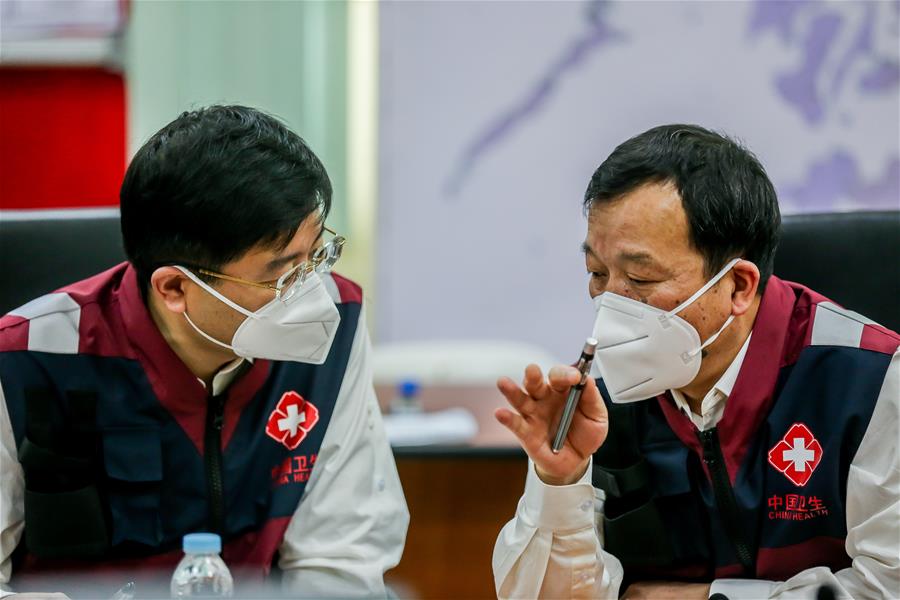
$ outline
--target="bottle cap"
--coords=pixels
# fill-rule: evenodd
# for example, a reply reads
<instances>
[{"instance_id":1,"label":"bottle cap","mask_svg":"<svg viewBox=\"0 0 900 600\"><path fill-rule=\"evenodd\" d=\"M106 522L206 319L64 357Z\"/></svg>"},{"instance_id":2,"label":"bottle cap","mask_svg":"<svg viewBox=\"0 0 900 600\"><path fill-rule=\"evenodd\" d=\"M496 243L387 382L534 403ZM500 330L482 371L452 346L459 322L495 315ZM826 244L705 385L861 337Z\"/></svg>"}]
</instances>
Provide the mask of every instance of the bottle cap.
<instances>
[{"instance_id":1,"label":"bottle cap","mask_svg":"<svg viewBox=\"0 0 900 600\"><path fill-rule=\"evenodd\" d=\"M219 535L211 533L194 533L183 536L183 551L186 553L200 554L217 553L221 552L221 539Z\"/></svg>"},{"instance_id":2,"label":"bottle cap","mask_svg":"<svg viewBox=\"0 0 900 600\"><path fill-rule=\"evenodd\" d=\"M397 388L400 396L406 398L411 398L417 395L420 389L420 386L416 380L403 380L398 384Z\"/></svg>"}]
</instances>

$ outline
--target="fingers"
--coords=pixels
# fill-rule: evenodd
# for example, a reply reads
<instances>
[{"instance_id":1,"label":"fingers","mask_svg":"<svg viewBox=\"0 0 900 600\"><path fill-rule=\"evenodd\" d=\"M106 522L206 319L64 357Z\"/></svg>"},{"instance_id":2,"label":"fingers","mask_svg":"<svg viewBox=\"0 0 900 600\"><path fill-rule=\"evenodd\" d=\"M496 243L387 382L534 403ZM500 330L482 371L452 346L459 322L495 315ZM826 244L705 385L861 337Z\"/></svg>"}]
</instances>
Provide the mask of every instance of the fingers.
<instances>
[{"instance_id":1,"label":"fingers","mask_svg":"<svg viewBox=\"0 0 900 600\"><path fill-rule=\"evenodd\" d=\"M506 398L510 405L520 412L527 411L529 405L532 400L520 386L507 377L501 377L497 382L497 387Z\"/></svg>"},{"instance_id":2,"label":"fingers","mask_svg":"<svg viewBox=\"0 0 900 600\"><path fill-rule=\"evenodd\" d=\"M525 389L532 398L539 399L546 393L546 386L543 374L539 366L530 363L525 370L523 385Z\"/></svg>"},{"instance_id":3,"label":"fingers","mask_svg":"<svg viewBox=\"0 0 900 600\"><path fill-rule=\"evenodd\" d=\"M544 379L541 369L537 365L531 364L526 367L523 385L527 393L535 400L543 400L552 394L564 394L568 392L569 388L579 382L581 375L574 367L561 365L553 367L548 374L548 378Z\"/></svg>"},{"instance_id":4,"label":"fingers","mask_svg":"<svg viewBox=\"0 0 900 600\"><path fill-rule=\"evenodd\" d=\"M495 419L512 432L520 441L524 442L527 432L527 424L522 416L506 408L499 408L494 411Z\"/></svg>"},{"instance_id":5,"label":"fingers","mask_svg":"<svg viewBox=\"0 0 900 600\"><path fill-rule=\"evenodd\" d=\"M567 393L572 386L578 384L581 378L581 374L576 368L569 366L565 366L559 365L552 368L548 375L548 385L551 390L558 393Z\"/></svg>"}]
</instances>

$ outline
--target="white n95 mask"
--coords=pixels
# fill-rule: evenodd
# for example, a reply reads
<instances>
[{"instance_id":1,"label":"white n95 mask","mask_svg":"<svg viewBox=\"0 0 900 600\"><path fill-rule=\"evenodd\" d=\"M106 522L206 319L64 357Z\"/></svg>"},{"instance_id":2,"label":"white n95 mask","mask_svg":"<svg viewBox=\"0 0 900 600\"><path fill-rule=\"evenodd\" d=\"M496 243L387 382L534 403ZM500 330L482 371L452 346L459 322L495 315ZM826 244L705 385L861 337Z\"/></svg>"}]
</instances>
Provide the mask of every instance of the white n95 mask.
<instances>
[{"instance_id":1,"label":"white n95 mask","mask_svg":"<svg viewBox=\"0 0 900 600\"><path fill-rule=\"evenodd\" d=\"M627 403L652 398L670 389L677 389L688 384L696 377L701 365L701 350L715 341L735 317L730 315L720 329L702 344L697 329L676 314L694 302L720 280L740 259L731 261L708 282L689 298L672 310L667 312L641 302L609 292L601 294L594 298L596 313L593 335L598 341L592 368L592 375L602 377L613 403Z\"/></svg>"},{"instance_id":2,"label":"white n95 mask","mask_svg":"<svg viewBox=\"0 0 900 600\"><path fill-rule=\"evenodd\" d=\"M318 274L313 271L287 303L274 299L253 313L240 306L215 290L186 268L178 266L177 268L206 291L231 308L247 317L234 333L230 344L217 340L196 326L185 311L185 318L198 333L210 341L233 351L236 355L246 358L255 358L316 364L322 364L327 356L335 337L340 320L338 310Z\"/></svg>"}]
</instances>

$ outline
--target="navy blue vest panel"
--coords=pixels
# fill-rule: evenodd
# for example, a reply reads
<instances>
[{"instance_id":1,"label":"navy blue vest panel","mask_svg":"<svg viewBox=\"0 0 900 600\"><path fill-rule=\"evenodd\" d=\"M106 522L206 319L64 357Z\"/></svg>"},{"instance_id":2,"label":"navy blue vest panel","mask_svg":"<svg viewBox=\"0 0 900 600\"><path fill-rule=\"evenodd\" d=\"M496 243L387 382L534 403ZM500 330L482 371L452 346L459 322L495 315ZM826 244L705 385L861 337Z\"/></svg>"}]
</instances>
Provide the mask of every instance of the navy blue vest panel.
<instances>
[{"instance_id":1,"label":"navy blue vest panel","mask_svg":"<svg viewBox=\"0 0 900 600\"><path fill-rule=\"evenodd\" d=\"M65 444L96 444L94 457L103 494L108 500L111 519L111 549L116 556L135 552L150 554L179 548L183 534L208 528L208 495L203 457L178 423L157 400L138 361L128 359L22 351L0 353L0 375L18 448L26 437L26 390L48 390L56 402L50 427L63 455L75 450ZM320 366L288 362L273 362L266 380L243 410L223 454L223 476L226 513L225 540L259 528L269 519L292 516L299 502L332 414L349 356L360 308L358 304L339 305L342 321L327 361ZM266 425L284 393L294 391L318 408L318 422L294 451L266 435ZM70 397L72 391L96 394L96 434L74 438L66 425L73 418ZM285 463L291 476L283 479Z\"/></svg>"}]
</instances>

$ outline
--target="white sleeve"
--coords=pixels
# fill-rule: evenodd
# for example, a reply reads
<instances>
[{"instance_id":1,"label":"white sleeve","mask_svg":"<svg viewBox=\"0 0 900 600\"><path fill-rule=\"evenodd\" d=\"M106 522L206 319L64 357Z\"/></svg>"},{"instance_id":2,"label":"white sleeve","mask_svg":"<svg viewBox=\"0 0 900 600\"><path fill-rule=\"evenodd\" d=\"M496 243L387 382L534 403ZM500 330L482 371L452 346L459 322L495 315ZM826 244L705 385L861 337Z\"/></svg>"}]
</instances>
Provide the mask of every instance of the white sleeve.
<instances>
[{"instance_id":1,"label":"white sleeve","mask_svg":"<svg viewBox=\"0 0 900 600\"><path fill-rule=\"evenodd\" d=\"M404 546L409 516L391 449L384 432L381 415L373 387L370 342L363 311L360 316L347 367L332 416L307 487L286 531L279 553L279 566L283 571L282 584L284 591L294 595L317 597L386 597L383 573L398 563Z\"/></svg>"},{"instance_id":2,"label":"white sleeve","mask_svg":"<svg viewBox=\"0 0 900 600\"><path fill-rule=\"evenodd\" d=\"M897 448L900 443L900 351L894 354L888 369L867 430L849 468L846 503L847 533L845 548L852 561L851 567L835 572L823 567L807 569L783 582L752 580L715 580L709 593L722 593L731 600L766 598L782 600L815 598L819 586L829 585L839 598L867 599L900 597L900 455Z\"/></svg>"},{"instance_id":3,"label":"white sleeve","mask_svg":"<svg viewBox=\"0 0 900 600\"><path fill-rule=\"evenodd\" d=\"M603 550L597 524L602 514L602 493L592 487L590 466L578 482L564 486L546 485L536 474L533 463L529 461L525 492L518 505L516 516L501 530L495 546L492 561L496 592L499 598L617 598L623 575L621 563L613 556Z\"/></svg>"},{"instance_id":4,"label":"white sleeve","mask_svg":"<svg viewBox=\"0 0 900 600\"><path fill-rule=\"evenodd\" d=\"M23 470L18 460L16 444L2 387L0 384L0 598L4 595L2 589L9 583L11 576L11 555L18 545L24 529L24 491L25 487Z\"/></svg>"}]
</instances>

